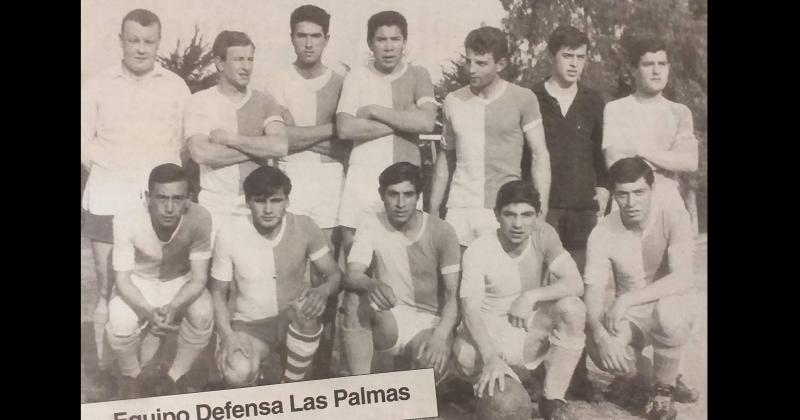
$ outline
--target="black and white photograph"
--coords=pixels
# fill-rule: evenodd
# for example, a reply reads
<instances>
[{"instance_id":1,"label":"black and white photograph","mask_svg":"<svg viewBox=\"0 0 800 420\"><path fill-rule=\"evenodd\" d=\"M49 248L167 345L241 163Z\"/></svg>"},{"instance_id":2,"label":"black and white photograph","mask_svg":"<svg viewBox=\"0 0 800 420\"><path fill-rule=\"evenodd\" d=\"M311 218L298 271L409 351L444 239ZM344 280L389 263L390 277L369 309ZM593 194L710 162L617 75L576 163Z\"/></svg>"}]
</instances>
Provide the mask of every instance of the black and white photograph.
<instances>
[{"instance_id":1,"label":"black and white photograph","mask_svg":"<svg viewBox=\"0 0 800 420\"><path fill-rule=\"evenodd\" d=\"M84 420L336 419L551 420L708 419L708 248L707 244L708 56L708 0L81 0L81 415Z\"/></svg>"}]
</instances>

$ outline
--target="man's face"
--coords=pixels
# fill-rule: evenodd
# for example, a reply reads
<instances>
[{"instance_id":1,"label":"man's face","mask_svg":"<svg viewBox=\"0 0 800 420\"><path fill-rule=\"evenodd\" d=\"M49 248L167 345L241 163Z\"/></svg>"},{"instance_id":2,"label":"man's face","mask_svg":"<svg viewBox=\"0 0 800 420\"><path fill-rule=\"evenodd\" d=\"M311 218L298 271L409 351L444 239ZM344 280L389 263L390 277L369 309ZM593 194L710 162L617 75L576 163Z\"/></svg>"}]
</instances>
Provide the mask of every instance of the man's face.
<instances>
[{"instance_id":1,"label":"man's face","mask_svg":"<svg viewBox=\"0 0 800 420\"><path fill-rule=\"evenodd\" d=\"M298 60L302 63L309 66L314 65L319 62L329 39L329 35L324 34L323 29L320 25L310 22L305 21L297 23L291 36L293 47Z\"/></svg>"},{"instance_id":2,"label":"man's face","mask_svg":"<svg viewBox=\"0 0 800 420\"><path fill-rule=\"evenodd\" d=\"M644 54L640 59L638 67L634 70L634 75L637 91L643 92L649 94L656 94L662 91L667 84L670 68L666 52L662 50L654 53L649 52Z\"/></svg>"},{"instance_id":3,"label":"man's face","mask_svg":"<svg viewBox=\"0 0 800 420\"><path fill-rule=\"evenodd\" d=\"M160 41L160 28L158 24L153 24L149 26L143 26L137 22L129 20L124 22L120 39L120 43L123 53L123 65L131 72L136 75L143 75L153 70L157 52Z\"/></svg>"},{"instance_id":4,"label":"man's face","mask_svg":"<svg viewBox=\"0 0 800 420\"><path fill-rule=\"evenodd\" d=\"M395 25L390 26L382 26L378 27L369 44L369 47L373 54L375 61L375 67L382 72L389 73L393 71L401 61L406 44L406 40L403 36L401 29Z\"/></svg>"},{"instance_id":5,"label":"man's face","mask_svg":"<svg viewBox=\"0 0 800 420\"><path fill-rule=\"evenodd\" d=\"M271 231L280 225L289 203L288 198L282 189L269 196L254 196L247 200L247 204L250 209L254 226L261 231Z\"/></svg>"},{"instance_id":6,"label":"man's face","mask_svg":"<svg viewBox=\"0 0 800 420\"><path fill-rule=\"evenodd\" d=\"M587 46L584 45L577 48L572 49L568 47L563 47L554 55L554 66L553 77L563 84L571 85L577 82L584 68L587 54Z\"/></svg>"},{"instance_id":7,"label":"man's face","mask_svg":"<svg viewBox=\"0 0 800 420\"><path fill-rule=\"evenodd\" d=\"M388 186L381 196L385 210L390 221L394 226L399 226L408 222L415 213L417 205L418 195L413 184L407 180L400 183Z\"/></svg>"},{"instance_id":8,"label":"man's face","mask_svg":"<svg viewBox=\"0 0 800 420\"><path fill-rule=\"evenodd\" d=\"M631 183L616 183L614 189L614 198L620 209L621 217L626 224L636 224L645 220L650 210L652 194L652 189L646 182L643 176L636 181Z\"/></svg>"},{"instance_id":9,"label":"man's face","mask_svg":"<svg viewBox=\"0 0 800 420\"><path fill-rule=\"evenodd\" d=\"M497 219L500 225L500 232L503 237L514 245L518 245L524 242L531 233L536 222L537 213L534 207L527 203L512 203L503 207L497 215Z\"/></svg>"},{"instance_id":10,"label":"man's face","mask_svg":"<svg viewBox=\"0 0 800 420\"><path fill-rule=\"evenodd\" d=\"M232 46L227 49L227 55L225 61L218 58L217 67L221 73L221 77L225 79L227 83L239 89L244 90L249 84L254 62L254 48L251 44L250 46Z\"/></svg>"},{"instance_id":11,"label":"man's face","mask_svg":"<svg viewBox=\"0 0 800 420\"><path fill-rule=\"evenodd\" d=\"M466 64L468 68L469 76L469 83L471 88L475 91L481 91L489 85L496 79L499 78L499 74L505 66L505 59L500 59L497 63L491 53L479 54L471 49L466 49Z\"/></svg>"},{"instance_id":12,"label":"man's face","mask_svg":"<svg viewBox=\"0 0 800 420\"><path fill-rule=\"evenodd\" d=\"M152 190L147 193L147 202L149 214L154 225L163 229L171 229L176 227L180 220L182 215L187 211L189 205L188 188L188 184L185 180L166 183L155 183Z\"/></svg>"}]
</instances>

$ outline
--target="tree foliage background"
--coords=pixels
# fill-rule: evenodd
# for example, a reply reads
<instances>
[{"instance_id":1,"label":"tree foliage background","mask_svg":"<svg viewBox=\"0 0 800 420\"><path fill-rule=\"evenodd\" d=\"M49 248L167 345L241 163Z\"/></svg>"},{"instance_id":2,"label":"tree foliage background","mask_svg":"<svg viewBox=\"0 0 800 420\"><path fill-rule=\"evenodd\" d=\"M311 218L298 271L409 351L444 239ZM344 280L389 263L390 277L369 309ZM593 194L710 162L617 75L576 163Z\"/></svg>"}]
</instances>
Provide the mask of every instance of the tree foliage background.
<instances>
[{"instance_id":1,"label":"tree foliage background","mask_svg":"<svg viewBox=\"0 0 800 420\"><path fill-rule=\"evenodd\" d=\"M511 59L503 77L525 87L530 87L549 76L551 61L546 45L550 33L559 25L570 24L587 33L592 43L587 64L581 82L602 93L607 102L628 95L633 91L634 82L626 54L626 47L632 38L639 35L653 35L661 37L667 42L671 66L670 80L663 94L669 99L687 105L693 113L695 130L700 146L700 164L698 172L687 180L697 193L701 229L706 224L707 159L707 0L499 0L509 15L502 21L509 38ZM443 69L443 77L436 87L437 100L442 101L447 93L468 84L463 57Z\"/></svg>"}]
</instances>

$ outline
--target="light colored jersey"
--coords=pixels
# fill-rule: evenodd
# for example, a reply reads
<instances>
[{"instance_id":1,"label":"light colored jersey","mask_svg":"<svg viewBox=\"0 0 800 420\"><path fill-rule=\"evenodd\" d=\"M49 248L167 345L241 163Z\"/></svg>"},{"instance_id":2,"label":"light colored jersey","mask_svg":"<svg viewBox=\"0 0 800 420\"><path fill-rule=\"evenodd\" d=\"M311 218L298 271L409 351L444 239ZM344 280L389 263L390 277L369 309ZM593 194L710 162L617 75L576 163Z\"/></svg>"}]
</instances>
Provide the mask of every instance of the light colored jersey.
<instances>
[{"instance_id":1,"label":"light colored jersey","mask_svg":"<svg viewBox=\"0 0 800 420\"><path fill-rule=\"evenodd\" d=\"M236 281L237 289L233 319L247 321L259 320L276 315L298 297L302 291L311 286L305 274L309 261L315 261L327 254L329 250L325 236L309 217L296 215L287 212L284 217L280 231L273 240L268 240L257 231L250 216L231 218L225 226L220 226L214 245L211 275L214 279L225 282Z\"/></svg>"},{"instance_id":2,"label":"light colored jersey","mask_svg":"<svg viewBox=\"0 0 800 420\"><path fill-rule=\"evenodd\" d=\"M619 212L612 212L594 228L588 239L586 264L584 278L585 284L606 285L611 273L615 281L617 295L633 290L643 288L669 273L668 260L672 258L691 258L694 243L692 225L686 212L664 207L653 206L645 228L640 232L629 230L623 224Z\"/></svg>"},{"instance_id":3,"label":"light colored jersey","mask_svg":"<svg viewBox=\"0 0 800 420\"><path fill-rule=\"evenodd\" d=\"M496 232L484 235L475 240L465 252L463 258L463 268L460 298L476 298L482 301L482 313L491 316L502 316L506 314L511 305L523 292L549 285L549 272L564 259L571 258L568 252L564 249L555 229L547 223L537 222L524 251L518 257L511 257L503 249Z\"/></svg>"},{"instance_id":4,"label":"light colored jersey","mask_svg":"<svg viewBox=\"0 0 800 420\"><path fill-rule=\"evenodd\" d=\"M444 137L447 150L456 150L456 168L453 176L447 203L447 208L494 208L497 191L502 185L510 181L521 179L521 161L525 132L542 123L538 100L533 92L502 80L501 86L493 97L485 99L472 93L468 85L447 95L443 107L445 119Z\"/></svg>"},{"instance_id":5,"label":"light colored jersey","mask_svg":"<svg viewBox=\"0 0 800 420\"><path fill-rule=\"evenodd\" d=\"M213 130L220 129L244 136L263 136L267 125L274 121L284 122L281 115L282 109L271 96L249 88L243 98L237 102L233 102L219 91L218 86L207 89L193 94L188 103L185 118L185 135L187 139L196 135L209 136ZM216 169L204 164L199 164L201 190L197 200L212 213L230 215L246 215L251 213L246 206L242 186L243 180L260 165L257 161L250 160Z\"/></svg>"},{"instance_id":6,"label":"light colored jersey","mask_svg":"<svg viewBox=\"0 0 800 420\"><path fill-rule=\"evenodd\" d=\"M418 210L417 217L421 217L422 226L413 240L393 228L389 222L385 212L378 213L375 218L368 219L358 228L348 261L361 263L369 267L375 261L375 274L380 281L391 286L399 302L412 307L434 314L440 314L444 301L443 296L444 288L440 283L440 274L457 273L460 269L460 248L454 230L449 224Z\"/></svg>"},{"instance_id":7,"label":"light colored jersey","mask_svg":"<svg viewBox=\"0 0 800 420\"><path fill-rule=\"evenodd\" d=\"M305 79L297 71L293 65L289 65L274 74L269 83L267 90L276 100L279 104L288 110L292 117L295 126L300 127L315 126L334 122L340 94L342 89L343 77L329 68L321 75L312 79ZM309 150L301 151L280 159L281 162L304 163L312 163L337 161L331 157ZM343 148L337 145L343 143L334 139L332 146L334 150Z\"/></svg>"},{"instance_id":8,"label":"light colored jersey","mask_svg":"<svg viewBox=\"0 0 800 420\"><path fill-rule=\"evenodd\" d=\"M115 216L113 221L114 235L112 262L115 271L132 271L132 275L145 280L155 280L168 281L190 273L190 260L208 260L211 256L210 242L211 230L211 217L208 211L200 205L189 203L188 210L181 218L178 225L169 240L163 241L159 239L152 225L151 217L146 207L138 206Z\"/></svg>"},{"instance_id":9,"label":"light colored jersey","mask_svg":"<svg viewBox=\"0 0 800 420\"><path fill-rule=\"evenodd\" d=\"M428 72L423 67L401 62L402 69L395 73L387 75L379 73L370 62L368 66L355 68L345 76L337 113L346 113L356 117L359 108L369 105L379 105L398 110L404 110L413 105L418 106L426 102L435 103L432 83ZM405 161L420 166L420 154L417 146L418 134L394 134L369 141L355 141L349 160L350 165L366 165L384 168L394 163Z\"/></svg>"},{"instance_id":10,"label":"light colored jersey","mask_svg":"<svg viewBox=\"0 0 800 420\"><path fill-rule=\"evenodd\" d=\"M113 215L142 203L150 171L159 164L170 163L180 164L181 136L183 112L190 93L186 84L180 77L158 65L147 75L138 79L125 70L121 64L110 68L87 80L81 91L81 160L90 162L89 173L82 200L82 207L95 215Z\"/></svg>"}]
</instances>

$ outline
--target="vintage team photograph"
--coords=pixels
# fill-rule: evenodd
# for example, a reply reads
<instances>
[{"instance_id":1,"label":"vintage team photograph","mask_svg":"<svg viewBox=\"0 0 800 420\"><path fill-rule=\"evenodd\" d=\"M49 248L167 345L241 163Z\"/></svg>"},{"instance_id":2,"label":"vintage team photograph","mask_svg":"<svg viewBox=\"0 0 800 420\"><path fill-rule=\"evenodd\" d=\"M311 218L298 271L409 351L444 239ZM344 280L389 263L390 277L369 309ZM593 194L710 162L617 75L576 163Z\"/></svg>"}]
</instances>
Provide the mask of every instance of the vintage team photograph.
<instances>
[{"instance_id":1,"label":"vintage team photograph","mask_svg":"<svg viewBox=\"0 0 800 420\"><path fill-rule=\"evenodd\" d=\"M433 371L439 420L708 419L707 131L707 0L265 0L81 0L81 404L107 402L428 368Z\"/></svg>"}]
</instances>

